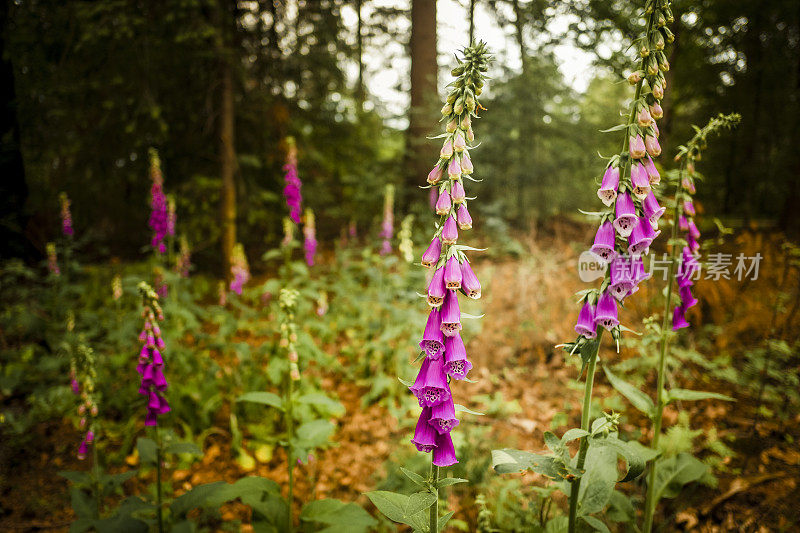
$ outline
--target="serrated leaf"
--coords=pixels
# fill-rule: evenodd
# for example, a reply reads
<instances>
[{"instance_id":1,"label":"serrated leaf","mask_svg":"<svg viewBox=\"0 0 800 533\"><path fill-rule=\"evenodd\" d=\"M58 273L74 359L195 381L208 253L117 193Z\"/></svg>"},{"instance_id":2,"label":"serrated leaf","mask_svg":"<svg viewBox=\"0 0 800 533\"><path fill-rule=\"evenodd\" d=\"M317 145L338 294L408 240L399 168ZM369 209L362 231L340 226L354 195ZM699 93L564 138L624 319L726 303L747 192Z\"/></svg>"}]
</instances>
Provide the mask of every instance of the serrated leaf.
<instances>
[{"instance_id":1,"label":"serrated leaf","mask_svg":"<svg viewBox=\"0 0 800 533\"><path fill-rule=\"evenodd\" d=\"M652 417L655 410L654 404L651 398L637 388L614 375L608 367L603 366L604 373L611 384L616 390L630 401L633 406L649 417Z\"/></svg>"}]
</instances>

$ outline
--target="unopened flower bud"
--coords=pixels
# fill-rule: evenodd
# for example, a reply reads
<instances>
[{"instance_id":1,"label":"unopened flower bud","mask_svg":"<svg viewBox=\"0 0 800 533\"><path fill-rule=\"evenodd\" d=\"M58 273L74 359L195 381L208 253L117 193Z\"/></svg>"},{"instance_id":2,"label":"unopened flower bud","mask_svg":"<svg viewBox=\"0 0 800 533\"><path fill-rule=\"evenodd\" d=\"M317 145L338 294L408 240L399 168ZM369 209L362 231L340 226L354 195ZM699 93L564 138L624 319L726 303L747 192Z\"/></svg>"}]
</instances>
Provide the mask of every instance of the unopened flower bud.
<instances>
[{"instance_id":1,"label":"unopened flower bud","mask_svg":"<svg viewBox=\"0 0 800 533\"><path fill-rule=\"evenodd\" d=\"M450 115L452 112L452 106L449 102L443 106L441 110L441 114L445 116Z\"/></svg>"},{"instance_id":2,"label":"unopened flower bud","mask_svg":"<svg viewBox=\"0 0 800 533\"><path fill-rule=\"evenodd\" d=\"M293 351L291 351L288 355L289 361L294 363L298 362L299 357L298 356L297 352Z\"/></svg>"},{"instance_id":3,"label":"unopened flower bud","mask_svg":"<svg viewBox=\"0 0 800 533\"><path fill-rule=\"evenodd\" d=\"M664 95L664 91L661 85L657 83L653 85L652 89L652 93L655 98L659 100L663 99Z\"/></svg>"},{"instance_id":4,"label":"unopened flower bud","mask_svg":"<svg viewBox=\"0 0 800 533\"><path fill-rule=\"evenodd\" d=\"M645 58L649 56L650 52L647 46L643 44L640 48L639 53L640 57Z\"/></svg>"},{"instance_id":5,"label":"unopened flower bud","mask_svg":"<svg viewBox=\"0 0 800 533\"><path fill-rule=\"evenodd\" d=\"M457 127L457 122L455 118L454 118L447 123L446 128L446 132L451 133L455 132L455 131Z\"/></svg>"},{"instance_id":6,"label":"unopened flower bud","mask_svg":"<svg viewBox=\"0 0 800 533\"><path fill-rule=\"evenodd\" d=\"M90 410L92 416L97 416L98 414L98 408L96 405L92 405L91 409Z\"/></svg>"},{"instance_id":7,"label":"unopened flower bud","mask_svg":"<svg viewBox=\"0 0 800 533\"><path fill-rule=\"evenodd\" d=\"M652 118L647 108L643 107L639 111L637 119L639 126L643 128L650 126L652 122Z\"/></svg>"},{"instance_id":8,"label":"unopened flower bud","mask_svg":"<svg viewBox=\"0 0 800 533\"><path fill-rule=\"evenodd\" d=\"M628 77L627 79L630 85L635 85L640 82L643 78L643 73L640 71L633 71Z\"/></svg>"},{"instance_id":9,"label":"unopened flower bud","mask_svg":"<svg viewBox=\"0 0 800 533\"><path fill-rule=\"evenodd\" d=\"M650 106L650 115L655 119L659 119L663 117L663 110L659 103L657 102Z\"/></svg>"}]
</instances>

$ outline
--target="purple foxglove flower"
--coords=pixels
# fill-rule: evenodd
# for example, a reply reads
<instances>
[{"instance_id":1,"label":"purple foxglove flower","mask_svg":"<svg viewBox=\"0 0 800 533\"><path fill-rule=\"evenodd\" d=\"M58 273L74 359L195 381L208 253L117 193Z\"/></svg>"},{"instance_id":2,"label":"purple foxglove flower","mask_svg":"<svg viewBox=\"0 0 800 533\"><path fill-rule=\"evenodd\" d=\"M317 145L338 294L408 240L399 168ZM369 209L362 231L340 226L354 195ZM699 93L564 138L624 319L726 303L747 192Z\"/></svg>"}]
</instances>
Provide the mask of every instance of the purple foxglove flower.
<instances>
[{"instance_id":1,"label":"purple foxglove flower","mask_svg":"<svg viewBox=\"0 0 800 533\"><path fill-rule=\"evenodd\" d=\"M446 467L458 463L455 452L450 433L446 433L436 436L436 446L433 450L433 464L439 467Z\"/></svg>"},{"instance_id":2,"label":"purple foxglove flower","mask_svg":"<svg viewBox=\"0 0 800 533\"><path fill-rule=\"evenodd\" d=\"M596 327L601 326L608 330L610 330L619 324L617 309L617 303L613 296L608 292L604 292L600 297L596 306L594 323Z\"/></svg>"},{"instance_id":3,"label":"purple foxglove flower","mask_svg":"<svg viewBox=\"0 0 800 533\"><path fill-rule=\"evenodd\" d=\"M448 245L455 244L458 239L458 231L456 219L451 216L448 216L445 221L442 228L441 237L442 243Z\"/></svg>"},{"instance_id":4,"label":"purple foxglove flower","mask_svg":"<svg viewBox=\"0 0 800 533\"><path fill-rule=\"evenodd\" d=\"M688 219L683 215L681 215L679 219L679 226L680 230L684 231L688 231L689 228L688 223Z\"/></svg>"},{"instance_id":5,"label":"purple foxglove flower","mask_svg":"<svg viewBox=\"0 0 800 533\"><path fill-rule=\"evenodd\" d=\"M665 208L660 206L652 190L643 201L642 204L644 215L652 226L654 228L658 228L658 221L665 211Z\"/></svg>"},{"instance_id":6,"label":"purple foxglove flower","mask_svg":"<svg viewBox=\"0 0 800 533\"><path fill-rule=\"evenodd\" d=\"M696 238L691 234L690 234L686 236L688 245L691 249L691 250L695 251L699 250L700 246L700 245Z\"/></svg>"},{"instance_id":7,"label":"purple foxglove flower","mask_svg":"<svg viewBox=\"0 0 800 533\"><path fill-rule=\"evenodd\" d=\"M85 439L84 439L79 446L77 456L79 460L84 460L88 452L88 445Z\"/></svg>"},{"instance_id":8,"label":"purple foxglove flower","mask_svg":"<svg viewBox=\"0 0 800 533\"><path fill-rule=\"evenodd\" d=\"M451 194L453 202L457 204L463 203L466 197L464 187L461 180L455 180L452 184L452 190Z\"/></svg>"},{"instance_id":9,"label":"purple foxglove flower","mask_svg":"<svg viewBox=\"0 0 800 533\"><path fill-rule=\"evenodd\" d=\"M653 85L652 89L652 93L655 98L659 100L663 99L664 95L664 88L659 84L657 83Z\"/></svg>"},{"instance_id":10,"label":"purple foxglove flower","mask_svg":"<svg viewBox=\"0 0 800 533\"><path fill-rule=\"evenodd\" d=\"M693 295L691 291L691 286L685 286L679 288L679 293L682 304L683 309L688 309L696 305L698 301Z\"/></svg>"},{"instance_id":11,"label":"purple foxglove flower","mask_svg":"<svg viewBox=\"0 0 800 533\"><path fill-rule=\"evenodd\" d=\"M434 359L440 358L443 352L445 341L444 335L441 330L441 318L438 308L433 308L430 313L428 318L422 340L419 344L422 351L424 351L429 358Z\"/></svg>"},{"instance_id":12,"label":"purple foxglove flower","mask_svg":"<svg viewBox=\"0 0 800 533\"><path fill-rule=\"evenodd\" d=\"M437 164L430 172L427 177L427 182L432 185L437 185L443 176L443 167Z\"/></svg>"},{"instance_id":13,"label":"purple foxglove flower","mask_svg":"<svg viewBox=\"0 0 800 533\"><path fill-rule=\"evenodd\" d=\"M654 119L651 126L654 132L655 137L658 138L660 137L660 133L659 128L656 121Z\"/></svg>"},{"instance_id":14,"label":"purple foxglove flower","mask_svg":"<svg viewBox=\"0 0 800 533\"><path fill-rule=\"evenodd\" d=\"M655 102L654 104L650 106L650 115L655 119L659 119L663 117L663 110L659 103Z\"/></svg>"},{"instance_id":15,"label":"purple foxglove flower","mask_svg":"<svg viewBox=\"0 0 800 533\"><path fill-rule=\"evenodd\" d=\"M659 143L655 136L647 135L645 139L645 144L647 152L651 157L656 157L660 155L662 150Z\"/></svg>"},{"instance_id":16,"label":"purple foxglove flower","mask_svg":"<svg viewBox=\"0 0 800 533\"><path fill-rule=\"evenodd\" d=\"M153 236L151 242L151 246L160 254L166 253L166 245L164 241L167 231L168 219L167 204L167 200L163 190L163 186L159 171L158 179L154 179L151 188L151 214L149 220L149 225L153 232Z\"/></svg>"},{"instance_id":17,"label":"purple foxglove flower","mask_svg":"<svg viewBox=\"0 0 800 533\"><path fill-rule=\"evenodd\" d=\"M436 405L431 408L431 416L428 423L434 428L439 435L448 433L459 424L459 420L456 418L454 404L451 398Z\"/></svg>"},{"instance_id":18,"label":"purple foxglove flower","mask_svg":"<svg viewBox=\"0 0 800 533\"><path fill-rule=\"evenodd\" d=\"M457 179L461 176L462 172L461 166L457 157L450 160L448 167L448 176L453 179Z\"/></svg>"},{"instance_id":19,"label":"purple foxglove flower","mask_svg":"<svg viewBox=\"0 0 800 533\"><path fill-rule=\"evenodd\" d=\"M471 363L467 358L466 349L460 334L456 333L454 336L445 338L445 372L452 378L458 380L463 380L472 367Z\"/></svg>"},{"instance_id":20,"label":"purple foxglove flower","mask_svg":"<svg viewBox=\"0 0 800 533\"><path fill-rule=\"evenodd\" d=\"M628 250L630 254L637 257L648 251L653 239L654 238L647 236L654 231L648 219L641 217L638 221L629 237L628 242L629 245Z\"/></svg>"},{"instance_id":21,"label":"purple foxglove flower","mask_svg":"<svg viewBox=\"0 0 800 533\"><path fill-rule=\"evenodd\" d=\"M450 290L456 290L461 288L462 278L462 274L460 264L458 260L455 256L451 256L447 261L444 270L444 277L445 287Z\"/></svg>"},{"instance_id":22,"label":"purple foxglove flower","mask_svg":"<svg viewBox=\"0 0 800 533\"><path fill-rule=\"evenodd\" d=\"M577 322L574 329L578 334L583 336L588 339L594 339L596 336L596 327L594 323L595 313L595 308L587 301L582 308L579 314Z\"/></svg>"},{"instance_id":23,"label":"purple foxglove flower","mask_svg":"<svg viewBox=\"0 0 800 533\"><path fill-rule=\"evenodd\" d=\"M466 148L466 142L464 136L461 131L456 132L453 144L453 147L456 152L463 152Z\"/></svg>"},{"instance_id":24,"label":"purple foxglove flower","mask_svg":"<svg viewBox=\"0 0 800 533\"><path fill-rule=\"evenodd\" d=\"M303 230L304 236L304 253L306 262L308 266L313 266L318 243L316 239L315 222L315 218L313 213L310 209L306 209L305 216L305 222Z\"/></svg>"},{"instance_id":25,"label":"purple foxglove flower","mask_svg":"<svg viewBox=\"0 0 800 533\"><path fill-rule=\"evenodd\" d=\"M471 159L467 150L462 153L461 164L462 174L467 175L472 174L474 170L473 163L472 165Z\"/></svg>"},{"instance_id":26,"label":"purple foxglove flower","mask_svg":"<svg viewBox=\"0 0 800 533\"><path fill-rule=\"evenodd\" d=\"M644 163L645 168L648 176L649 181L651 186L660 184L660 175L651 157L648 155Z\"/></svg>"},{"instance_id":27,"label":"purple foxglove flower","mask_svg":"<svg viewBox=\"0 0 800 533\"><path fill-rule=\"evenodd\" d=\"M94 431L90 430L86 432L86 442L88 442L90 444L94 442Z\"/></svg>"},{"instance_id":28,"label":"purple foxglove flower","mask_svg":"<svg viewBox=\"0 0 800 533\"><path fill-rule=\"evenodd\" d=\"M591 251L594 254L604 262L609 263L614 260L617 255L615 248L615 232L611 221L606 220L598 228Z\"/></svg>"},{"instance_id":29,"label":"purple foxglove flower","mask_svg":"<svg viewBox=\"0 0 800 533\"><path fill-rule=\"evenodd\" d=\"M693 202L690 200L685 200L683 203L683 211L689 215L690 216L694 217L696 214L695 208Z\"/></svg>"},{"instance_id":30,"label":"purple foxglove flower","mask_svg":"<svg viewBox=\"0 0 800 533\"><path fill-rule=\"evenodd\" d=\"M695 224L694 220L690 219L688 222L687 227L688 232L690 236L692 236L695 240L700 238L700 233Z\"/></svg>"},{"instance_id":31,"label":"purple foxglove flower","mask_svg":"<svg viewBox=\"0 0 800 533\"><path fill-rule=\"evenodd\" d=\"M636 209L633 200L627 191L617 197L615 207L616 219L614 220L613 225L621 237L627 238L632 232L637 220L636 213Z\"/></svg>"},{"instance_id":32,"label":"purple foxglove flower","mask_svg":"<svg viewBox=\"0 0 800 533\"><path fill-rule=\"evenodd\" d=\"M74 235L73 223L72 222L70 206L70 201L66 193L63 191L60 195L61 210L62 230L63 235L70 237Z\"/></svg>"},{"instance_id":33,"label":"purple foxglove flower","mask_svg":"<svg viewBox=\"0 0 800 533\"><path fill-rule=\"evenodd\" d=\"M685 311L684 307L680 306L675 306L673 314L673 331L676 331L682 328L688 327L690 325L685 317Z\"/></svg>"},{"instance_id":34,"label":"purple foxglove flower","mask_svg":"<svg viewBox=\"0 0 800 533\"><path fill-rule=\"evenodd\" d=\"M448 215L452 207L452 202L450 193L446 190L443 190L439 195L438 199L436 203L436 213L439 215Z\"/></svg>"},{"instance_id":35,"label":"purple foxglove flower","mask_svg":"<svg viewBox=\"0 0 800 533\"><path fill-rule=\"evenodd\" d=\"M447 291L441 311L441 316L442 320L441 329L446 337L451 337L455 335L463 328L460 319L461 317L457 293L454 291Z\"/></svg>"},{"instance_id":36,"label":"purple foxglove flower","mask_svg":"<svg viewBox=\"0 0 800 533\"><path fill-rule=\"evenodd\" d=\"M439 307L443 302L446 295L446 289L444 281L444 267L441 267L434 272L428 287L427 303L432 307Z\"/></svg>"},{"instance_id":37,"label":"purple foxglove flower","mask_svg":"<svg viewBox=\"0 0 800 533\"><path fill-rule=\"evenodd\" d=\"M650 126L653 121L647 108L642 107L637 115L638 125L643 128Z\"/></svg>"},{"instance_id":38,"label":"purple foxglove flower","mask_svg":"<svg viewBox=\"0 0 800 533\"><path fill-rule=\"evenodd\" d=\"M453 154L453 146L452 139L448 138L443 145L440 151L440 157L443 159L449 159Z\"/></svg>"},{"instance_id":39,"label":"purple foxglove flower","mask_svg":"<svg viewBox=\"0 0 800 533\"><path fill-rule=\"evenodd\" d=\"M461 264L462 282L462 290L465 292L467 296L473 299L479 299L481 296L481 285L478 279L467 260L466 260Z\"/></svg>"},{"instance_id":40,"label":"purple foxglove flower","mask_svg":"<svg viewBox=\"0 0 800 533\"><path fill-rule=\"evenodd\" d=\"M623 257L619 257L610 264L610 283L607 294L611 294L616 300L622 301L628 295L635 285L632 275L630 261ZM596 313L600 313L600 302L598 305Z\"/></svg>"},{"instance_id":41,"label":"purple foxglove flower","mask_svg":"<svg viewBox=\"0 0 800 533\"><path fill-rule=\"evenodd\" d=\"M74 378L72 378L71 381L71 389L73 393L73 394L78 395L80 392L80 386L78 381Z\"/></svg>"},{"instance_id":42,"label":"purple foxglove flower","mask_svg":"<svg viewBox=\"0 0 800 533\"><path fill-rule=\"evenodd\" d=\"M640 159L646 156L646 149L644 141L640 135L634 136L629 136L629 150L630 156L634 159Z\"/></svg>"},{"instance_id":43,"label":"purple foxglove flower","mask_svg":"<svg viewBox=\"0 0 800 533\"><path fill-rule=\"evenodd\" d=\"M431 407L451 397L446 375L443 370L444 362L442 358L435 359L425 358L422 364L414 384L410 388L411 391L418 399L420 406L427 407Z\"/></svg>"},{"instance_id":44,"label":"purple foxglove flower","mask_svg":"<svg viewBox=\"0 0 800 533\"><path fill-rule=\"evenodd\" d=\"M597 192L598 196L606 206L611 206L616 198L617 196L617 189L619 184L620 172L618 167L608 166L605 171L601 185Z\"/></svg>"},{"instance_id":45,"label":"purple foxglove flower","mask_svg":"<svg viewBox=\"0 0 800 533\"><path fill-rule=\"evenodd\" d=\"M434 267L437 263L441 254L441 249L442 245L439 237L434 237L429 246L423 254L421 262L422 266L429 268Z\"/></svg>"},{"instance_id":46,"label":"purple foxglove flower","mask_svg":"<svg viewBox=\"0 0 800 533\"><path fill-rule=\"evenodd\" d=\"M632 258L631 265L631 276L633 280L637 285L642 282L650 278L652 276L646 271L643 260L640 256L636 258Z\"/></svg>"},{"instance_id":47,"label":"purple foxglove flower","mask_svg":"<svg viewBox=\"0 0 800 533\"><path fill-rule=\"evenodd\" d=\"M633 188L633 194L640 200L646 198L651 191L649 179L644 165L637 163L633 163L631 167L631 181Z\"/></svg>"},{"instance_id":48,"label":"purple foxglove flower","mask_svg":"<svg viewBox=\"0 0 800 533\"><path fill-rule=\"evenodd\" d=\"M686 190L691 194L695 194L696 193L696 189L694 183L694 181L689 177L685 177L683 178L682 179L682 187Z\"/></svg>"},{"instance_id":49,"label":"purple foxglove flower","mask_svg":"<svg viewBox=\"0 0 800 533\"><path fill-rule=\"evenodd\" d=\"M417 423L414 436L412 442L419 451L429 453L436 447L436 437L437 433L429 422L431 415L431 407L423 407L423 408Z\"/></svg>"},{"instance_id":50,"label":"purple foxglove flower","mask_svg":"<svg viewBox=\"0 0 800 533\"><path fill-rule=\"evenodd\" d=\"M457 221L459 229L463 230L467 230L472 228L472 220L471 216L468 211L466 204L462 202L459 206L457 210Z\"/></svg>"},{"instance_id":51,"label":"purple foxglove flower","mask_svg":"<svg viewBox=\"0 0 800 533\"><path fill-rule=\"evenodd\" d=\"M285 174L284 179L285 185L283 192L290 211L290 216L296 225L301 222L301 214L302 198L301 191L302 183L299 178L297 168L297 150L293 138L287 138L288 150L286 163L283 168Z\"/></svg>"},{"instance_id":52,"label":"purple foxglove flower","mask_svg":"<svg viewBox=\"0 0 800 533\"><path fill-rule=\"evenodd\" d=\"M436 204L438 197L438 193L437 189L433 187L429 189L429 202L431 209L435 209Z\"/></svg>"}]
</instances>

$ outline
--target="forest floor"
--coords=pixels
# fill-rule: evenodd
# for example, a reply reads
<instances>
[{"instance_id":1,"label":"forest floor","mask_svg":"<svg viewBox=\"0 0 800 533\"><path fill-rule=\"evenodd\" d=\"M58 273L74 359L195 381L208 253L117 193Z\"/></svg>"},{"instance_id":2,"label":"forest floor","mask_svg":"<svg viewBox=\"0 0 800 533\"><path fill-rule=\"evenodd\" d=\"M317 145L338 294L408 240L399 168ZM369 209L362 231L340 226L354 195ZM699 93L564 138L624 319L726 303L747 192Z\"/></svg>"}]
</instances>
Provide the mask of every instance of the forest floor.
<instances>
[{"instance_id":1,"label":"forest floor","mask_svg":"<svg viewBox=\"0 0 800 533\"><path fill-rule=\"evenodd\" d=\"M532 252L517 260L488 261L478 265L480 277L489 280L482 305L485 316L480 333L467 346L474 364L472 384L463 384L464 395L497 394L520 406L499 416L471 417L466 423L484 425L489 448L518 447L540 452L544 434L556 414L565 413L567 428L579 425L581 391L571 384L576 376L576 366L564 364L564 354L553 346L574 336L571 331L575 310L573 293L582 288L574 263L576 245L556 243L587 242L591 236L583 233L563 234L556 225L543 237L530 237L524 243ZM689 413L691 427L707 431L713 427L735 453L717 470L718 486L689 486L678 501L662 501L662 520L668 520L668 530L708 532L737 531L798 531L800 514L796 493L800 479L800 414L779 412L758 416L763 410L752 391L698 377L704 389L716 386L718 391L734 396L738 402L704 401L681 406ZM347 410L333 438L335 445L318 453L310 464L297 468L296 507L301 499L333 497L358 503L375 512L363 493L373 489L391 473L385 468L410 448L408 422L397 420L383 404L361 405L367 390L332 374L323 376L323 386L336 394ZM726 281L698 283L697 296L702 303L690 318L693 324L719 324L720 328L709 344L712 350L737 355L738 344L751 343L776 326L771 309L778 291L793 286L781 264L779 242L758 233L745 233L727 246L747 254L759 250L765 256L759 282ZM0 531L67 530L72 517L66 483L56 472L86 467L73 457L72 450L62 443L80 438L67 420L40 425L28 461L3 474L20 482L5 480ZM249 474L263 475L286 486L285 457L279 449L268 463L258 463L253 471L245 472L232 458L229 439L214 435L204 442L204 457L187 470L173 470L170 475L177 493L198 484L221 479L232 481ZM623 319L634 325L653 312L658 283L651 283L627 304ZM473 529L478 514L474 501L450 490L450 508ZM626 414L621 431L643 435L641 442L648 442L648 421L625 404ZM788 318L780 317L783 333L795 336L800 329L797 313L789 309ZM607 344L600 358L609 364L637 355L625 347L619 355ZM223 518L248 520L248 508L233 503L223 509ZM601 403L614 392L600 373L594 393ZM676 423L678 416L675 407L666 410L665 427ZM535 474L521 477L524 485L542 485L543 480ZM642 491L642 485L632 485L629 490ZM692 389L691 381L680 385Z\"/></svg>"}]
</instances>

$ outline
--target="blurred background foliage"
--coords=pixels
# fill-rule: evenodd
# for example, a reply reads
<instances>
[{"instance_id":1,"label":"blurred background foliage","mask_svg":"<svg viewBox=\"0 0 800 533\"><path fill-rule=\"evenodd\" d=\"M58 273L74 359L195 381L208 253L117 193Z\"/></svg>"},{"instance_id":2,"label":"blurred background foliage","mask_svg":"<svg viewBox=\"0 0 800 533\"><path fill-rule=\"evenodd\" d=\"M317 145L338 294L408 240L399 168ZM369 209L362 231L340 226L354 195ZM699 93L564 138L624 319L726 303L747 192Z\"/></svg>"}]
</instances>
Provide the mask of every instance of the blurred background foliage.
<instances>
[{"instance_id":1,"label":"blurred background foliage","mask_svg":"<svg viewBox=\"0 0 800 533\"><path fill-rule=\"evenodd\" d=\"M200 266L222 273L219 218L221 161L220 126L224 112L221 82L226 65L232 71L238 235L253 258L280 240L285 136L297 137L305 200L318 214L320 240L330 242L351 219L368 232L377 232L383 183L402 183L415 160L433 161L433 147L406 150L406 117L393 114L384 94L371 94L366 80L378 70L406 68L389 44L408 42L411 3L425 22L436 21L436 2L351 0L229 2L212 0L69 2L50 0L19 0L3 6L3 196L4 256L41 257L57 218L57 193L66 190L72 199L78 234L91 234L95 259L135 256L143 245L148 209L147 148L156 146L162 157L167 191L176 195L180 223ZM602 170L597 155L614 152L614 136L598 132L618 122L618 110L628 93L623 78L622 52L636 33L635 2L511 0L477 1L497 19L491 22L508 33L508 49L498 51L501 57L518 56L514 70L497 61L484 105L491 111L478 127L484 145L475 155L480 177L492 177L476 187L481 209L493 224L526 230L550 216L586 206L594 192L584 184ZM742 125L710 148L703 165L707 181L698 197L708 213L725 217L730 224L768 223L796 232L799 224L792 211L800 198L800 165L793 149L800 141L800 4L793 0L752 2L676 0L675 42L672 46L662 145L669 158L691 125L717 113L735 110L743 115ZM564 46L582 48L596 56L585 91L577 91L561 74L557 50ZM401 210L420 195L401 191ZM556 18L570 23L557 32L547 22ZM415 90L404 81L396 89L402 93ZM441 55L439 67L452 63Z\"/></svg>"}]
</instances>

